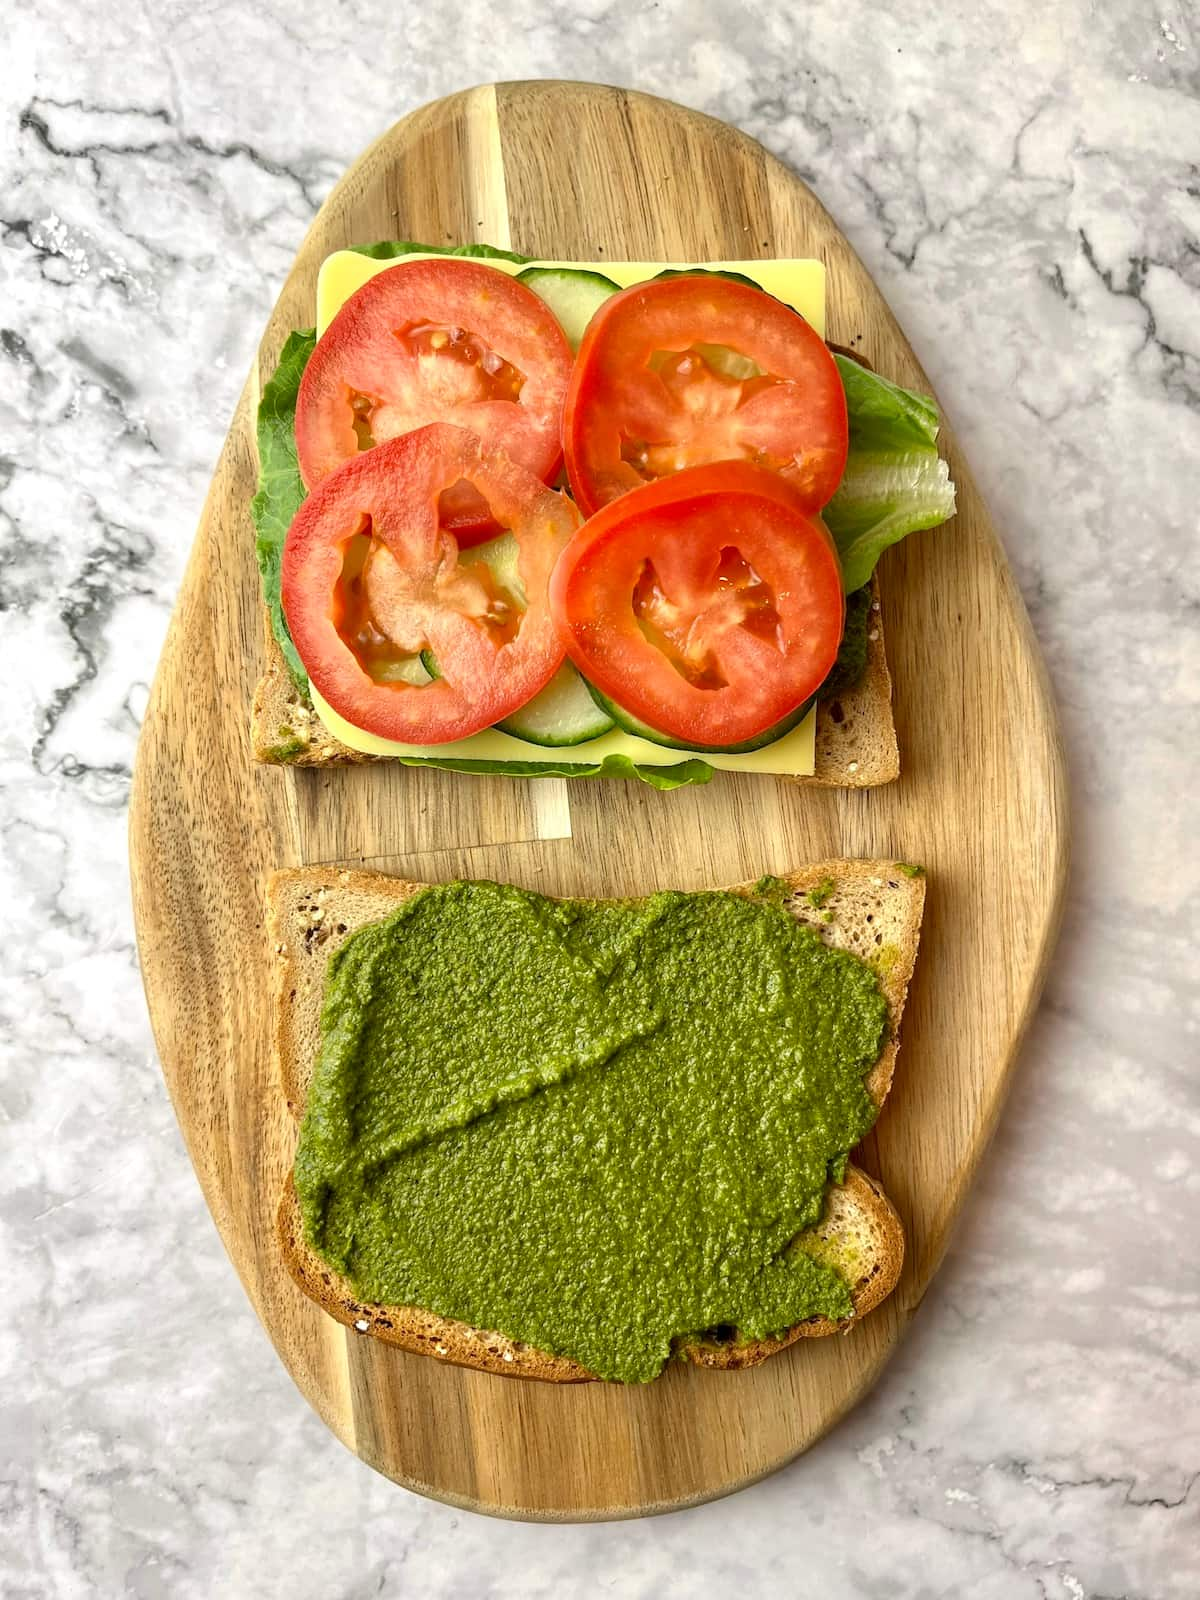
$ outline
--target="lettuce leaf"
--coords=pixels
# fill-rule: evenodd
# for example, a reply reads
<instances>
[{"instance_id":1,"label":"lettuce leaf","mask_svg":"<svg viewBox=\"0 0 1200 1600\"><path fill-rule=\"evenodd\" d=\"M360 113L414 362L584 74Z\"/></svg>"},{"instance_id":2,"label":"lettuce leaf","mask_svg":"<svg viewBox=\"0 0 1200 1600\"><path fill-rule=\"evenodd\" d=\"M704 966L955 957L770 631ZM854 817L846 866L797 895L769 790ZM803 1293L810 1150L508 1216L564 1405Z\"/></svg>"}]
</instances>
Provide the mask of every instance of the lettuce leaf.
<instances>
[{"instance_id":1,"label":"lettuce leaf","mask_svg":"<svg viewBox=\"0 0 1200 1600\"><path fill-rule=\"evenodd\" d=\"M936 452L939 414L932 400L901 388L846 357L834 355L846 392L851 446L842 483L822 514L842 559L844 588L849 593L866 586L883 551L910 533L935 526L955 514L955 492L947 464Z\"/></svg>"},{"instance_id":2,"label":"lettuce leaf","mask_svg":"<svg viewBox=\"0 0 1200 1600\"><path fill-rule=\"evenodd\" d=\"M459 760L448 758L398 757L403 765L428 766L445 770L521 777L616 778L637 779L658 790L669 791L683 786L704 784L710 780L715 769L702 760L691 758L671 766L651 766L637 764L620 755L610 755L601 762L586 763L569 761L541 762Z\"/></svg>"},{"instance_id":3,"label":"lettuce leaf","mask_svg":"<svg viewBox=\"0 0 1200 1600\"><path fill-rule=\"evenodd\" d=\"M381 241L373 244L347 247L358 253L373 259L390 259L414 253L448 255L487 259L501 259L520 264L526 264L534 258L507 251L482 243L446 248L409 241Z\"/></svg>"},{"instance_id":4,"label":"lettuce leaf","mask_svg":"<svg viewBox=\"0 0 1200 1600\"><path fill-rule=\"evenodd\" d=\"M260 465L259 486L250 506L256 530L256 554L271 625L294 681L307 693L308 677L292 641L282 609L280 584L283 544L289 527L306 494L298 467L294 434L294 415L300 381L316 341L315 329L292 333L284 344L277 370L262 391L257 418L257 442Z\"/></svg>"}]
</instances>

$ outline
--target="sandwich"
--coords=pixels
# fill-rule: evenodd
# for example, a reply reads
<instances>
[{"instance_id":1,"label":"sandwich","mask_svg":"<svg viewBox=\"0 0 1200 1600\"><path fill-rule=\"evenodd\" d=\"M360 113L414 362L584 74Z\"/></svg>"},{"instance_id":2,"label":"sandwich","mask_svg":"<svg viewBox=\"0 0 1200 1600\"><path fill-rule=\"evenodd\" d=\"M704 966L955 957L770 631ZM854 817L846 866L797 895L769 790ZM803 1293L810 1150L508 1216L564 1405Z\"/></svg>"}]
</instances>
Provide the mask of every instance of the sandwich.
<instances>
[{"instance_id":1,"label":"sandwich","mask_svg":"<svg viewBox=\"0 0 1200 1600\"><path fill-rule=\"evenodd\" d=\"M388 759L467 772L635 778L663 789L708 781L715 770L772 773L810 783L862 787L889 781L899 769L875 563L891 543L952 516L955 490L937 450L937 407L824 341L824 268L812 261L692 265L540 263L478 245L450 251L390 242L336 252L321 268L315 329L292 333L262 394L258 417L259 487L253 507L263 585L266 663L252 712L252 749L260 761L311 766Z\"/></svg>"}]
</instances>

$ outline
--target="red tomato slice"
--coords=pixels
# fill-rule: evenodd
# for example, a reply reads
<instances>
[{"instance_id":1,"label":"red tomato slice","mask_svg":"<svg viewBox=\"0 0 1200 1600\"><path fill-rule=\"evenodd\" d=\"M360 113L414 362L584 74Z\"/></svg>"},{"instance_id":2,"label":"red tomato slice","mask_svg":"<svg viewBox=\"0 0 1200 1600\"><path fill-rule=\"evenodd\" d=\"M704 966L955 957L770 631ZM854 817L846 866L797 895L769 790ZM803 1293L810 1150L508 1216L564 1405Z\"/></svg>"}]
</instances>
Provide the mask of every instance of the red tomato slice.
<instances>
[{"instance_id":1,"label":"red tomato slice","mask_svg":"<svg viewBox=\"0 0 1200 1600\"><path fill-rule=\"evenodd\" d=\"M571 488L586 516L631 489L685 468L713 461L740 459L773 469L797 490L811 511L830 500L844 473L848 442L846 401L837 366L820 336L802 317L763 290L708 274L639 283L612 297L591 318L579 350L564 409L564 451Z\"/></svg>"},{"instance_id":2,"label":"red tomato slice","mask_svg":"<svg viewBox=\"0 0 1200 1600\"><path fill-rule=\"evenodd\" d=\"M548 483L561 465L561 409L572 362L570 347L555 317L530 289L495 268L469 258L440 258L400 263L374 276L346 302L316 345L300 384L295 416L297 454L302 478L310 490L346 461L371 448L432 422L447 422L471 429L489 449L498 449ZM442 510L443 522L466 543L496 528L482 499L467 486L450 486Z\"/></svg>"},{"instance_id":3,"label":"red tomato slice","mask_svg":"<svg viewBox=\"0 0 1200 1600\"><path fill-rule=\"evenodd\" d=\"M778 474L746 462L726 462L688 469L623 496L597 513L574 535L553 573L550 603L568 654L582 673L603 693L647 725L694 748L731 746L753 739L797 709L816 691L834 665L843 629L844 603L839 562L829 532Z\"/></svg>"},{"instance_id":4,"label":"red tomato slice","mask_svg":"<svg viewBox=\"0 0 1200 1600\"><path fill-rule=\"evenodd\" d=\"M510 714L539 692L562 664L564 651L548 609L548 584L554 564L581 519L572 503L503 455L483 448L476 436L449 424L432 424L365 452L323 480L301 506L287 533L282 562L282 602L291 636L314 684L331 707L357 727L388 739L427 746L465 738ZM483 560L460 560L458 540L439 523L439 501L446 487L465 479L517 541L521 593L505 591ZM441 677L418 686L403 679L422 650L432 651Z\"/></svg>"}]
</instances>

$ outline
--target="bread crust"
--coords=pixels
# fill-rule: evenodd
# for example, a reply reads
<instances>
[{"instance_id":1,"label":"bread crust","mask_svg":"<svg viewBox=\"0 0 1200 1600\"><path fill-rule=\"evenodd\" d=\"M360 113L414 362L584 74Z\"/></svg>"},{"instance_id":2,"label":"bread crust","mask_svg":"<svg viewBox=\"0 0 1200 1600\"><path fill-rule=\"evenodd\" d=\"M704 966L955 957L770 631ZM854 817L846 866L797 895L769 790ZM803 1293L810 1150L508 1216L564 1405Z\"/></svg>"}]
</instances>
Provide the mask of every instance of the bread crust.
<instances>
[{"instance_id":1,"label":"bread crust","mask_svg":"<svg viewBox=\"0 0 1200 1600\"><path fill-rule=\"evenodd\" d=\"M268 882L267 915L276 958L275 1039L282 1089L294 1120L300 1119L319 1042L320 1007L329 957L356 929L383 917L426 885L363 870L316 867L278 870ZM838 859L786 874L788 910L830 944L873 961L887 1005L887 1029L880 1055L866 1081L869 1094L882 1107L894 1074L901 1018L917 952L925 891L924 877L892 862ZM391 1345L477 1370L560 1383L595 1381L594 1375L572 1360L419 1308L365 1303L304 1241L295 1189L289 1176L277 1213L277 1232L284 1263L299 1288L335 1320ZM745 1340L700 1334L678 1341L674 1355L706 1368L735 1369L753 1366L802 1339L848 1330L887 1296L897 1283L905 1254L901 1222L877 1181L850 1165L843 1185L830 1187L822 1220L797 1242L838 1265L850 1282L853 1313L840 1324L814 1317L773 1338ZM733 892L750 894L754 884L733 885Z\"/></svg>"}]
</instances>

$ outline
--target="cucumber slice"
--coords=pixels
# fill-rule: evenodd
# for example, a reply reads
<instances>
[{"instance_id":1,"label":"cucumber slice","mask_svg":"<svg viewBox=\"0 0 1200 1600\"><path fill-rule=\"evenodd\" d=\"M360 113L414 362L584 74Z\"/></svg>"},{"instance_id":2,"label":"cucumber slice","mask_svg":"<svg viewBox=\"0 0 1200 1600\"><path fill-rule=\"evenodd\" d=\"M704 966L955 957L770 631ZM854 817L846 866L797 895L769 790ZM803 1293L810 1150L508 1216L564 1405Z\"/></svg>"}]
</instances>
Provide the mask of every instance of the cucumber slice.
<instances>
[{"instance_id":1,"label":"cucumber slice","mask_svg":"<svg viewBox=\"0 0 1200 1600\"><path fill-rule=\"evenodd\" d=\"M575 668L568 661L537 696L496 726L506 733L530 743L552 747L564 747L584 743L612 730L613 720L596 704ZM519 545L512 533L505 533L459 554L459 564L466 567L478 562L488 567L496 591L511 596L519 606L525 605L525 592L519 571ZM441 676L431 650L422 650L419 665L429 682Z\"/></svg>"},{"instance_id":2,"label":"cucumber slice","mask_svg":"<svg viewBox=\"0 0 1200 1600\"><path fill-rule=\"evenodd\" d=\"M599 705L582 678L570 662L564 662L549 684L529 702L497 725L500 730L524 741L545 747L565 747L583 744L610 732L615 722Z\"/></svg>"},{"instance_id":3,"label":"cucumber slice","mask_svg":"<svg viewBox=\"0 0 1200 1600\"><path fill-rule=\"evenodd\" d=\"M478 562L488 566L495 588L511 596L524 608L526 601L525 591L519 572L519 544L512 532L506 532L478 545L459 552L458 564L465 569Z\"/></svg>"},{"instance_id":4,"label":"cucumber slice","mask_svg":"<svg viewBox=\"0 0 1200 1600\"><path fill-rule=\"evenodd\" d=\"M567 747L585 743L612 731L615 722L599 705L582 678L570 662L565 663L541 692L526 704L496 725L499 730L525 742L547 747ZM430 682L441 676L431 651L424 650L419 658Z\"/></svg>"},{"instance_id":5,"label":"cucumber slice","mask_svg":"<svg viewBox=\"0 0 1200 1600\"><path fill-rule=\"evenodd\" d=\"M584 681L570 662L565 663L541 692L526 704L496 725L499 730L525 742L547 747L567 747L583 744L612 731L615 722L596 702ZM421 652L420 662L429 682L441 676L431 651Z\"/></svg>"},{"instance_id":6,"label":"cucumber slice","mask_svg":"<svg viewBox=\"0 0 1200 1600\"><path fill-rule=\"evenodd\" d=\"M620 290L616 283L599 273L577 269L530 267L518 274L517 278L539 296L548 306L560 324L573 350L577 350L588 323L599 306Z\"/></svg>"},{"instance_id":7,"label":"cucumber slice","mask_svg":"<svg viewBox=\"0 0 1200 1600\"><path fill-rule=\"evenodd\" d=\"M627 733L669 748L704 753L722 753L731 754L748 753L772 744L797 727L812 708L816 697L811 697L796 710L756 737L738 744L721 746L688 744L652 728L610 699L589 682L587 686L596 703L611 716L614 722Z\"/></svg>"},{"instance_id":8,"label":"cucumber slice","mask_svg":"<svg viewBox=\"0 0 1200 1600\"><path fill-rule=\"evenodd\" d=\"M379 682L401 682L415 686L423 686L434 680L425 662L425 651L419 656L415 656L391 663L376 675Z\"/></svg>"},{"instance_id":9,"label":"cucumber slice","mask_svg":"<svg viewBox=\"0 0 1200 1600\"><path fill-rule=\"evenodd\" d=\"M519 545L512 532L505 532L483 543L459 552L458 561L460 566L466 568L480 563L488 568L495 588L501 596L508 595L522 608L525 604L525 591L519 572ZM419 681L428 682L440 678L441 674L432 652L427 648L420 652L419 662L427 676Z\"/></svg>"},{"instance_id":10,"label":"cucumber slice","mask_svg":"<svg viewBox=\"0 0 1200 1600\"><path fill-rule=\"evenodd\" d=\"M696 266L681 268L669 268L657 274L654 281L684 277L706 276L720 278L758 289L763 292L760 285L747 275L726 269Z\"/></svg>"}]
</instances>

